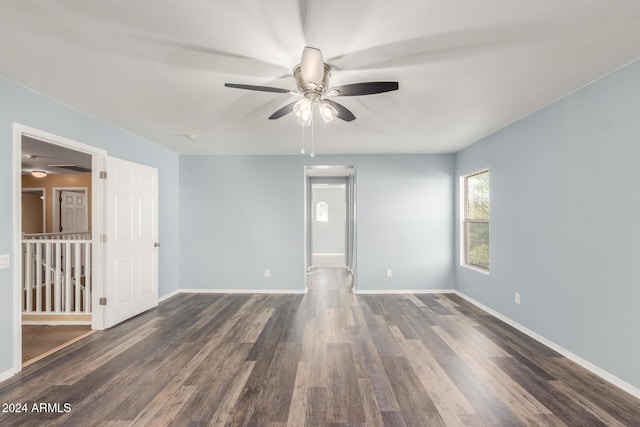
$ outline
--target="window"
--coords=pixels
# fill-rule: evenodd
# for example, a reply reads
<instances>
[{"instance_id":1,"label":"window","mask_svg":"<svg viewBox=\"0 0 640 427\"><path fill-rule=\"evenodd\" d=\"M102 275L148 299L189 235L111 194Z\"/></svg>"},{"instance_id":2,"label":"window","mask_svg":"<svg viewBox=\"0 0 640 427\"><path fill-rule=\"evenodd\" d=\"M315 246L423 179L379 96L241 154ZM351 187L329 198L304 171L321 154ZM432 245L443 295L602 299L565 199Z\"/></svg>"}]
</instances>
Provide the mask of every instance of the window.
<instances>
[{"instance_id":1,"label":"window","mask_svg":"<svg viewBox=\"0 0 640 427\"><path fill-rule=\"evenodd\" d=\"M328 222L328 204L325 202L318 202L316 206L316 221L323 222Z\"/></svg>"},{"instance_id":2,"label":"window","mask_svg":"<svg viewBox=\"0 0 640 427\"><path fill-rule=\"evenodd\" d=\"M480 172L463 177L464 194L463 245L463 264L469 266L489 272L490 262L489 225L490 212L489 203L489 170L485 170Z\"/></svg>"}]
</instances>

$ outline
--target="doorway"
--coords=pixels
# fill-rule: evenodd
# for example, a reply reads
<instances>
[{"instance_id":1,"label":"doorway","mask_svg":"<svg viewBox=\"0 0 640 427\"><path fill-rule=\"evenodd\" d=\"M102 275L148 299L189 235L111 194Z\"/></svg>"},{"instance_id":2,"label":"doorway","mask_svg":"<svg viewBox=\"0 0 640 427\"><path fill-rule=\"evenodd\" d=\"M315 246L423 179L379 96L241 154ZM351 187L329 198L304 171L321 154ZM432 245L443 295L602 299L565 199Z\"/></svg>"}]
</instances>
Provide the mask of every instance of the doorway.
<instances>
[{"instance_id":1,"label":"doorway","mask_svg":"<svg viewBox=\"0 0 640 427\"><path fill-rule=\"evenodd\" d=\"M94 274L96 257L101 250L93 248L91 224L91 193L101 194L100 186L94 184L93 172L103 155L104 151L37 130L14 124L14 252L16 261L14 271L14 370L16 371L88 335L101 327L100 318L94 315L98 310L93 300L102 283L100 277ZM80 198L69 199L75 209L60 212L59 196L75 196L76 192ZM72 217L67 221L77 229L73 234L59 231L60 219L64 220L66 212ZM100 197L98 197L95 212L100 212ZM68 189L74 189L74 193L65 194ZM99 219L92 222L100 224Z\"/></svg>"},{"instance_id":2,"label":"doorway","mask_svg":"<svg viewBox=\"0 0 640 427\"><path fill-rule=\"evenodd\" d=\"M53 187L54 217L54 231L62 233L80 233L89 231L88 226L88 189L85 187Z\"/></svg>"},{"instance_id":3,"label":"doorway","mask_svg":"<svg viewBox=\"0 0 640 427\"><path fill-rule=\"evenodd\" d=\"M347 268L346 256L347 238L347 177L335 178L312 177L311 182L311 213L310 217L311 229L310 235L311 249L311 268Z\"/></svg>"},{"instance_id":4,"label":"doorway","mask_svg":"<svg viewBox=\"0 0 640 427\"><path fill-rule=\"evenodd\" d=\"M305 166L305 270L307 274L307 288L309 288L309 276L321 270L332 269L341 269L351 276L353 283L352 288L356 286L356 166Z\"/></svg>"},{"instance_id":5,"label":"doorway","mask_svg":"<svg viewBox=\"0 0 640 427\"><path fill-rule=\"evenodd\" d=\"M15 265L13 269L13 315L14 374L22 369L22 339L23 311L33 310L37 316L50 311L59 316L74 315L89 308L87 324L94 330L105 329L157 305L158 301L158 190L158 169L107 156L106 151L49 133L14 123L13 131L13 233ZM67 181L53 181L44 194L54 194L53 187L79 187L85 189L86 201L70 200L73 204L85 204L85 210L72 208L71 212L86 219L74 220L74 227L87 228L89 232L61 232L53 230L52 204L48 204L46 210L45 235L32 240L23 238L21 193L24 177L42 178L50 174L55 177L56 168L70 170L84 174L90 181L85 184L71 184ZM82 155L90 162L83 165L70 164L64 156ZM37 143L42 152L36 154L24 152L33 143ZM68 324L69 320L58 317L56 326ZM34 165L35 161L42 162L37 169ZM109 278L113 285L105 286ZM57 234L52 239L47 234ZM31 167L23 168L24 163Z\"/></svg>"}]
</instances>

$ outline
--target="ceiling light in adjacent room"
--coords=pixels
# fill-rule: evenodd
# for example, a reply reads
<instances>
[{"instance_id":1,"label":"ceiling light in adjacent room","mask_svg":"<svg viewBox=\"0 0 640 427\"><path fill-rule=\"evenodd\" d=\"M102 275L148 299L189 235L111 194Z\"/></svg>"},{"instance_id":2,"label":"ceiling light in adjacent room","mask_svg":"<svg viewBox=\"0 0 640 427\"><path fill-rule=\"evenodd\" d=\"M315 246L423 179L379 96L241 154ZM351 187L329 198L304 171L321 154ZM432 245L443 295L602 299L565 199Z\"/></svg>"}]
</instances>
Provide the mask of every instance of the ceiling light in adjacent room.
<instances>
[{"instance_id":1,"label":"ceiling light in adjacent room","mask_svg":"<svg viewBox=\"0 0 640 427\"><path fill-rule=\"evenodd\" d=\"M45 171L39 170L35 170L31 172L31 175L37 178L43 178L47 176L47 172Z\"/></svg>"}]
</instances>

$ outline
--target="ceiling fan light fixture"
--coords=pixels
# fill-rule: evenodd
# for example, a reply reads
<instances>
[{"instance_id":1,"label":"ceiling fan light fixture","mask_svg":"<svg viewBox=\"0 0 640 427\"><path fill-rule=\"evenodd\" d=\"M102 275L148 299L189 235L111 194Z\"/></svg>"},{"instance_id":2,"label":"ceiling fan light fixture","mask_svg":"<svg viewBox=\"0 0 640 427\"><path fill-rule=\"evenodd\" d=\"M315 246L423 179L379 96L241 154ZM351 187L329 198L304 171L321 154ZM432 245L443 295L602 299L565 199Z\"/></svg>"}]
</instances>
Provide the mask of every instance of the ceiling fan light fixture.
<instances>
[{"instance_id":1,"label":"ceiling fan light fixture","mask_svg":"<svg viewBox=\"0 0 640 427\"><path fill-rule=\"evenodd\" d=\"M328 123L332 121L338 115L338 111L330 104L326 102L322 102L319 109L320 111L321 116L325 123Z\"/></svg>"},{"instance_id":2,"label":"ceiling fan light fixture","mask_svg":"<svg viewBox=\"0 0 640 427\"><path fill-rule=\"evenodd\" d=\"M302 116L300 116L296 118L297 123L301 125L302 126L310 126L312 121L311 114L309 113Z\"/></svg>"},{"instance_id":3,"label":"ceiling fan light fixture","mask_svg":"<svg viewBox=\"0 0 640 427\"><path fill-rule=\"evenodd\" d=\"M301 59L301 71L304 82L308 84L314 83L317 88L322 83L324 75L324 63L321 50L308 46L304 48Z\"/></svg>"},{"instance_id":4,"label":"ceiling fan light fixture","mask_svg":"<svg viewBox=\"0 0 640 427\"><path fill-rule=\"evenodd\" d=\"M42 170L33 170L31 173L32 176L36 178L43 178L47 176L47 172Z\"/></svg>"},{"instance_id":5,"label":"ceiling fan light fixture","mask_svg":"<svg viewBox=\"0 0 640 427\"><path fill-rule=\"evenodd\" d=\"M304 97L298 101L294 104L293 109L294 113L299 117L303 117L301 116L306 112L310 114L311 109L312 107L312 103L311 99Z\"/></svg>"}]
</instances>

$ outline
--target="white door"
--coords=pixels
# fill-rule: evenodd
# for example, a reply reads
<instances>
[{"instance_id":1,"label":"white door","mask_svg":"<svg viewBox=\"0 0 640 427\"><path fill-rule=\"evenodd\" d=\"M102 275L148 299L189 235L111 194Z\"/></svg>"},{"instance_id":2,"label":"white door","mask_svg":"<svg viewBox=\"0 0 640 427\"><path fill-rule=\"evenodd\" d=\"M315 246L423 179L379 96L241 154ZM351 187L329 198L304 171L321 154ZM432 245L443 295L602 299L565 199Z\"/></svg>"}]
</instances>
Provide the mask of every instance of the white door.
<instances>
[{"instance_id":1,"label":"white door","mask_svg":"<svg viewBox=\"0 0 640 427\"><path fill-rule=\"evenodd\" d=\"M151 308L158 305L158 173L157 169L111 157L106 157L107 176L105 181L106 207L106 239L105 292L107 299L105 309L105 327L110 327Z\"/></svg>"},{"instance_id":2,"label":"white door","mask_svg":"<svg viewBox=\"0 0 640 427\"><path fill-rule=\"evenodd\" d=\"M86 195L84 192L70 191L60 191L60 212L61 216L60 221L62 232L84 232L88 230L87 223L88 214L87 213L87 208Z\"/></svg>"}]
</instances>

